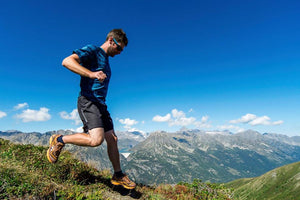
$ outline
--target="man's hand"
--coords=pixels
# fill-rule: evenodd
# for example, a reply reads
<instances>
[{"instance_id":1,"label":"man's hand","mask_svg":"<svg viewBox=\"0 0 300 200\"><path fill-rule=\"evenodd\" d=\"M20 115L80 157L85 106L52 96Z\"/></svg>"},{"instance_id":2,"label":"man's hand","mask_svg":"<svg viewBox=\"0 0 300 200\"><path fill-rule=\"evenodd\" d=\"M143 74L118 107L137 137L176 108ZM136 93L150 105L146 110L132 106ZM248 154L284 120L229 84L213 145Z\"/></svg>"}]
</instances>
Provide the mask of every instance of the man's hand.
<instances>
[{"instance_id":1,"label":"man's hand","mask_svg":"<svg viewBox=\"0 0 300 200\"><path fill-rule=\"evenodd\" d=\"M101 82L102 82L107 78L106 74L102 71L98 71L96 72L92 72L90 76L91 79L97 79Z\"/></svg>"},{"instance_id":2,"label":"man's hand","mask_svg":"<svg viewBox=\"0 0 300 200\"><path fill-rule=\"evenodd\" d=\"M76 54L72 54L72 55L64 59L62 65L69 69L70 70L82 76L91 78L92 79L97 79L101 82L102 82L107 78L106 74L102 71L93 72L84 67L80 65L80 60L78 55Z\"/></svg>"}]
</instances>

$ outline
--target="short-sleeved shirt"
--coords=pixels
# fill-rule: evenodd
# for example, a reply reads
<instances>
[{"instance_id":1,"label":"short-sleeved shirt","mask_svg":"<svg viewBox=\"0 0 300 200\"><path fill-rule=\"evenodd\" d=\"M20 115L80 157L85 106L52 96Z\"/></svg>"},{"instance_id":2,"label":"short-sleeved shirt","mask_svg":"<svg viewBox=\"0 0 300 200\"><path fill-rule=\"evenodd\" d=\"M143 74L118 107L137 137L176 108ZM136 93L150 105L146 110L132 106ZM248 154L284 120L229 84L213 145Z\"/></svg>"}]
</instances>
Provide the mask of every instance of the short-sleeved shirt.
<instances>
[{"instance_id":1,"label":"short-sleeved shirt","mask_svg":"<svg viewBox=\"0 0 300 200\"><path fill-rule=\"evenodd\" d=\"M95 45L88 45L82 48L72 51L79 56L80 62L81 65L86 68L93 72L102 71L106 74L107 78L102 82L97 79L89 79L91 78L81 76L80 86L81 90L79 96L84 96L91 101L98 102L104 104L106 99L110 79L111 75L111 69L109 63L109 58L103 49Z\"/></svg>"}]
</instances>

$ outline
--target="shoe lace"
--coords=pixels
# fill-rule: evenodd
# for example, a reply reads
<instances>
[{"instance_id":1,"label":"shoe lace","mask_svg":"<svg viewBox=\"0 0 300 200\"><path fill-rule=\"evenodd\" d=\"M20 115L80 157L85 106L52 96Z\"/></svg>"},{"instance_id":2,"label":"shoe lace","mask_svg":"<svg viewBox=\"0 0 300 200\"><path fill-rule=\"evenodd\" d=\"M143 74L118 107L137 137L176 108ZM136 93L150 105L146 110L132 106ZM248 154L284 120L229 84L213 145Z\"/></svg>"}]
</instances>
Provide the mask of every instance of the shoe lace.
<instances>
[{"instance_id":1,"label":"shoe lace","mask_svg":"<svg viewBox=\"0 0 300 200\"><path fill-rule=\"evenodd\" d=\"M124 182L128 183L128 184L132 183L132 182L125 173L123 177L124 178L122 178Z\"/></svg>"},{"instance_id":2,"label":"shoe lace","mask_svg":"<svg viewBox=\"0 0 300 200\"><path fill-rule=\"evenodd\" d=\"M56 156L60 156L59 155L61 151L64 146L64 144L60 143L58 143L54 146L56 147L54 153Z\"/></svg>"}]
</instances>

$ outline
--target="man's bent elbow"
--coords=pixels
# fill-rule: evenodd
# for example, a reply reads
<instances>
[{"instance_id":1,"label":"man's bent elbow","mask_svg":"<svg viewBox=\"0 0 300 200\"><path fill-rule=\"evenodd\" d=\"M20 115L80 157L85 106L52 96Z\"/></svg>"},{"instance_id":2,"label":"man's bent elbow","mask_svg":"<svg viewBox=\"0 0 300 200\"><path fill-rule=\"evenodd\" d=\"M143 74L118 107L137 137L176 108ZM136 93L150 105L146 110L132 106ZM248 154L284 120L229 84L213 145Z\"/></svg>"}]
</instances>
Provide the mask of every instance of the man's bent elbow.
<instances>
[{"instance_id":1,"label":"man's bent elbow","mask_svg":"<svg viewBox=\"0 0 300 200\"><path fill-rule=\"evenodd\" d=\"M67 58L63 59L62 64L62 66L67 67L67 62L68 64L69 57L65 57Z\"/></svg>"},{"instance_id":2,"label":"man's bent elbow","mask_svg":"<svg viewBox=\"0 0 300 200\"><path fill-rule=\"evenodd\" d=\"M80 61L80 60L77 54L73 54L69 56L64 59L63 58L62 64L64 67L69 68L69 66L73 65L74 63L78 63L79 65Z\"/></svg>"}]
</instances>

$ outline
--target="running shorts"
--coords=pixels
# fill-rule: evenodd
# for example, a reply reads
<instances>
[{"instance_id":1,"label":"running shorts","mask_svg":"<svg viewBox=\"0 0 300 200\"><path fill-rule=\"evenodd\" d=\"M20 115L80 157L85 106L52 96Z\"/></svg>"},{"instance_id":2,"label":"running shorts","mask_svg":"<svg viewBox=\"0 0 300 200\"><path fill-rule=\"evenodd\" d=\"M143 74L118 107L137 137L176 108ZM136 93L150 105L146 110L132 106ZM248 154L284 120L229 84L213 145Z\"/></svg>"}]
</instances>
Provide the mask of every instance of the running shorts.
<instances>
[{"instance_id":1,"label":"running shorts","mask_svg":"<svg viewBox=\"0 0 300 200\"><path fill-rule=\"evenodd\" d=\"M113 130L113 122L109 112L108 113L107 107L106 105L88 100L86 97L82 96L81 95L78 99L78 103L77 103L79 115L83 123L83 129L85 133L88 133L88 131L94 128L104 128L105 133L106 132L112 130Z\"/></svg>"}]
</instances>

